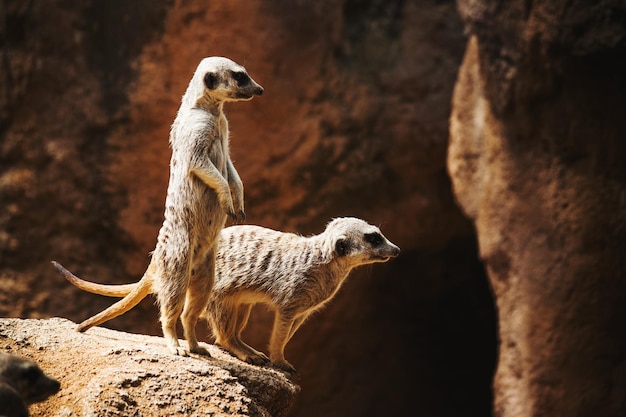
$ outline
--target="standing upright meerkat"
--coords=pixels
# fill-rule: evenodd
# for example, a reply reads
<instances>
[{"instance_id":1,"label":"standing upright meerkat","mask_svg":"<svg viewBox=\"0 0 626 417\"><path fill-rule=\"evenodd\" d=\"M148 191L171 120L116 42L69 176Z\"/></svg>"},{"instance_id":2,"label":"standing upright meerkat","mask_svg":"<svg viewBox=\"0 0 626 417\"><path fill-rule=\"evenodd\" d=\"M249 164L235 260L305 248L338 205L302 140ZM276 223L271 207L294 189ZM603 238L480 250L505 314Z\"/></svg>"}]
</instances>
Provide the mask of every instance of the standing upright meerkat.
<instances>
[{"instance_id":1,"label":"standing upright meerkat","mask_svg":"<svg viewBox=\"0 0 626 417\"><path fill-rule=\"evenodd\" d=\"M195 328L198 318L205 309L214 281L214 272L217 242L220 230L224 227L227 215L236 220L238 214L245 220L243 189L242 182L229 156L229 130L223 107L225 102L251 100L253 96L263 94L264 89L250 77L244 67L224 57L209 57L202 60L196 70L182 99L181 105L171 129L169 140L172 151L169 182L165 207L164 221L149 266L141 279L125 297L105 310L79 324L78 330L83 331L109 320L130 310L149 294L156 293L160 309L160 322L169 349L173 354L188 355L188 351L209 356L209 352L198 344ZM180 316L189 351L180 346L177 338L176 323ZM58 263L52 263L64 276L70 273Z\"/></svg>"},{"instance_id":2,"label":"standing upright meerkat","mask_svg":"<svg viewBox=\"0 0 626 417\"><path fill-rule=\"evenodd\" d=\"M6 353L0 353L0 416L5 417L28 417L28 405L38 402L43 401L50 396L58 392L60 388L60 383L47 375L32 361L13 355Z\"/></svg>"},{"instance_id":3,"label":"standing upright meerkat","mask_svg":"<svg viewBox=\"0 0 626 417\"><path fill-rule=\"evenodd\" d=\"M388 260L399 255L400 249L386 238L378 228L360 219L347 217L335 219L328 223L323 233L308 237L251 225L233 226L223 229L220 235L216 266L216 280L204 316L208 321L218 344L242 360L259 365L273 362L275 366L290 373L296 373L295 368L284 358L284 349L297 330L310 315L330 301L353 269L359 266ZM251 308L256 303L268 304L275 312L274 322L269 345L269 357L242 341L241 334L248 321ZM69 274L65 277L74 285L86 291L109 296L123 296L131 291L136 284L122 285L104 285L92 283Z\"/></svg>"}]
</instances>

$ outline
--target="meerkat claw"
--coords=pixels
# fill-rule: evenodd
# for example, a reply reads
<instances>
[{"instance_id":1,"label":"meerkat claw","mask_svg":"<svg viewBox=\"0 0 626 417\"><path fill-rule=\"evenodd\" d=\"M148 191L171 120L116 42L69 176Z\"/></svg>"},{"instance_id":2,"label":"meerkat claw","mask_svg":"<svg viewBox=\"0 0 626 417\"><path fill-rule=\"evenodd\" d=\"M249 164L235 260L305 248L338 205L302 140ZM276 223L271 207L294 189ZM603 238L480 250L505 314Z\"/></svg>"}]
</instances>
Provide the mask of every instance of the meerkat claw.
<instances>
[{"instance_id":1,"label":"meerkat claw","mask_svg":"<svg viewBox=\"0 0 626 417\"><path fill-rule=\"evenodd\" d=\"M269 359L264 358L260 356L252 356L248 358L247 357L246 362L257 366L262 366L266 365L270 363Z\"/></svg>"},{"instance_id":2,"label":"meerkat claw","mask_svg":"<svg viewBox=\"0 0 626 417\"><path fill-rule=\"evenodd\" d=\"M285 361L285 362L273 364L275 365L273 366L293 376L299 376L298 372L292 365Z\"/></svg>"},{"instance_id":3,"label":"meerkat claw","mask_svg":"<svg viewBox=\"0 0 626 417\"><path fill-rule=\"evenodd\" d=\"M241 221L245 221L246 219L246 215L245 211L241 210L240 213Z\"/></svg>"},{"instance_id":4,"label":"meerkat claw","mask_svg":"<svg viewBox=\"0 0 626 417\"><path fill-rule=\"evenodd\" d=\"M170 348L170 352L174 355L179 356L186 357L190 356L188 350L182 347L178 346L175 346Z\"/></svg>"},{"instance_id":5,"label":"meerkat claw","mask_svg":"<svg viewBox=\"0 0 626 417\"><path fill-rule=\"evenodd\" d=\"M211 357L211 356L210 352L206 348L199 346L189 350L191 351L189 352L197 354L202 356Z\"/></svg>"}]
</instances>

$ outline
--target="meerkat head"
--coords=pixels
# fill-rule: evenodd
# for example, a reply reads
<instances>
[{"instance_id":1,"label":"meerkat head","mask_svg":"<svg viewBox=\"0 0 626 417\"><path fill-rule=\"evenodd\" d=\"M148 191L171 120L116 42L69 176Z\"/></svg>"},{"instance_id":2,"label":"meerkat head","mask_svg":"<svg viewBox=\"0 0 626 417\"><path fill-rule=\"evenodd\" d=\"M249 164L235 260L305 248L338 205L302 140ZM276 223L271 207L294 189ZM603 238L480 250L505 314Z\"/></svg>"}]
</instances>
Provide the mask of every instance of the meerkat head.
<instances>
[{"instance_id":1,"label":"meerkat head","mask_svg":"<svg viewBox=\"0 0 626 417\"><path fill-rule=\"evenodd\" d=\"M379 228L357 218L335 218L327 225L325 233L329 233L334 240L334 250L337 257L349 260L352 266L355 266L378 262L385 262L394 257L399 255L400 249L386 238L381 232Z\"/></svg>"},{"instance_id":2,"label":"meerkat head","mask_svg":"<svg viewBox=\"0 0 626 417\"><path fill-rule=\"evenodd\" d=\"M264 89L250 77L244 67L227 58L221 57L208 57L201 61L183 98L183 102L193 107L205 101L209 103L233 101L246 101L263 94Z\"/></svg>"},{"instance_id":3,"label":"meerkat head","mask_svg":"<svg viewBox=\"0 0 626 417\"><path fill-rule=\"evenodd\" d=\"M0 355L0 379L4 381L17 391L22 399L26 404L30 404L41 401L54 394L60 389L60 383L56 380L47 376L34 362L9 354L4 353Z\"/></svg>"}]
</instances>

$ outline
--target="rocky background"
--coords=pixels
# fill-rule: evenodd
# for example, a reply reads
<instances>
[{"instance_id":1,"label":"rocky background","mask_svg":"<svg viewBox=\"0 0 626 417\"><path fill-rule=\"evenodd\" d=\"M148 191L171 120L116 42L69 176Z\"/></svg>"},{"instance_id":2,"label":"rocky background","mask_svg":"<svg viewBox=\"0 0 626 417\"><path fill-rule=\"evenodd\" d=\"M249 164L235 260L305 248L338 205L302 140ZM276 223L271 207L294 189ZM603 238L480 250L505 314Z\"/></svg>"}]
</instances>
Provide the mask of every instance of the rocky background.
<instances>
[{"instance_id":1,"label":"rocky background","mask_svg":"<svg viewBox=\"0 0 626 417\"><path fill-rule=\"evenodd\" d=\"M250 102L227 104L233 159L245 185L247 223L306 234L318 233L333 216L354 215L380 226L386 236L402 248L401 258L355 272L331 305L306 323L287 347L286 356L300 371L302 389L291 416L380 416L412 414L414 410L433 415L489 415L496 344L495 313L471 226L454 202L445 164L451 96L466 41L454 2L356 1L279 1L170 2L148 1L95 1L3 2L3 25L0 166L0 315L39 318L58 316L80 321L110 305L113 300L79 292L54 272L49 263L53 258L80 275L102 282L133 282L145 271L162 219L169 169L168 133L183 93L201 57L221 54L243 64L266 93ZM106 326L138 333L162 335L153 298ZM269 315L259 307L245 338L261 349L267 344Z\"/></svg>"},{"instance_id":2,"label":"rocky background","mask_svg":"<svg viewBox=\"0 0 626 417\"><path fill-rule=\"evenodd\" d=\"M0 316L40 318L62 316L78 322L108 306L112 300L79 292L56 275L48 263L54 258L78 274L102 282L132 282L142 275L161 223L169 166L168 131L193 70L203 56L224 55L244 65L265 90L264 96L225 107L231 128L232 157L245 185L247 222L303 234L318 233L332 216L355 215L377 224L403 251L398 259L355 272L331 304L302 327L285 351L288 359L300 370L302 390L290 416L386 416L391 415L488 416L492 414L492 380L500 347L494 390L497 415L624 415L625 364L624 191L625 11L620 1L511 1L298 0L205 2L197 1L2 1L0 6ZM161 335L153 300L149 300L106 326L125 331ZM258 348L266 344L269 313L258 307L245 337Z\"/></svg>"},{"instance_id":3,"label":"rocky background","mask_svg":"<svg viewBox=\"0 0 626 417\"><path fill-rule=\"evenodd\" d=\"M459 10L471 33L454 93L448 162L456 196L464 210L476 225L480 249L498 303L500 351L494 384L496 416L617 416L626 414L626 193L626 117L626 3L617 1L554 1L537 2L515 1L496 4L489 2L459 1Z\"/></svg>"}]
</instances>

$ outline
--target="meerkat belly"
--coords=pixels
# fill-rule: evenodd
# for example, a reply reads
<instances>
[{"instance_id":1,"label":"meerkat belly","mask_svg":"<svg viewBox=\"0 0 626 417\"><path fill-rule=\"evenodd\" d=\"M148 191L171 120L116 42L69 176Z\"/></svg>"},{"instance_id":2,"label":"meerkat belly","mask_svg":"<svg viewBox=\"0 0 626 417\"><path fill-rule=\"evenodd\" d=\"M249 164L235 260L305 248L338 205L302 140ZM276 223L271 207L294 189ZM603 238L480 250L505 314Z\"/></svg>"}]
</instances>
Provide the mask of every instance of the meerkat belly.
<instances>
[{"instance_id":1,"label":"meerkat belly","mask_svg":"<svg viewBox=\"0 0 626 417\"><path fill-rule=\"evenodd\" d=\"M256 291L247 290L245 291L238 291L230 293L230 297L238 304L259 304L273 305L272 300L267 293Z\"/></svg>"},{"instance_id":2,"label":"meerkat belly","mask_svg":"<svg viewBox=\"0 0 626 417\"><path fill-rule=\"evenodd\" d=\"M217 239L220 231L223 227L226 221L226 214L220 204L216 192L198 179L194 177L193 186L197 188L196 198L190 200L190 208L194 213L194 224L188 225L193 229L192 233L200 239L203 235L206 240L213 242Z\"/></svg>"},{"instance_id":3,"label":"meerkat belly","mask_svg":"<svg viewBox=\"0 0 626 417\"><path fill-rule=\"evenodd\" d=\"M166 207L163 224L158 237L156 252L179 252L183 253L187 252L203 257L208 250L213 246L219 232L224 225L226 220L225 214L216 200L215 192L196 178L192 178L188 183L181 183L177 188L170 187L166 201ZM190 247L194 249L195 253L189 251ZM198 253L199 249L203 253Z\"/></svg>"},{"instance_id":4,"label":"meerkat belly","mask_svg":"<svg viewBox=\"0 0 626 417\"><path fill-rule=\"evenodd\" d=\"M285 296L281 297L285 305L292 304L296 299L298 304L302 309L313 311L320 308L333 297L339 287L339 281L335 275L325 267L313 267L298 276L291 284L290 292Z\"/></svg>"}]
</instances>

